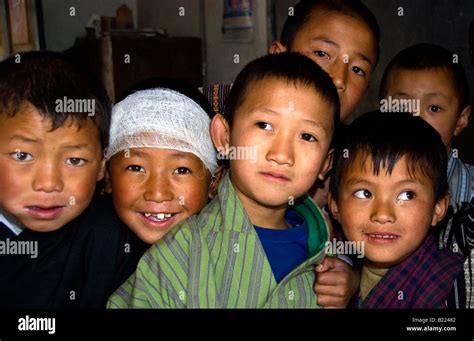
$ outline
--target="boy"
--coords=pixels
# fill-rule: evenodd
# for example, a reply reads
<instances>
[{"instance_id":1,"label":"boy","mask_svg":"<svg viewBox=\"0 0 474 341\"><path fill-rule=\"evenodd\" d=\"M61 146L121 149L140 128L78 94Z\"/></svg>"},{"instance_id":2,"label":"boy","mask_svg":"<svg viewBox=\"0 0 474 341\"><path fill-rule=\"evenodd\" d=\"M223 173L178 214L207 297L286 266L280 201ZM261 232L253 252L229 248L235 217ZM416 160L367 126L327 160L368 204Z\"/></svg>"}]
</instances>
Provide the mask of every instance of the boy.
<instances>
[{"instance_id":1,"label":"boy","mask_svg":"<svg viewBox=\"0 0 474 341\"><path fill-rule=\"evenodd\" d=\"M163 237L166 232L190 216L199 212L207 203L210 188L217 169L217 156L208 131L212 115L212 109L206 110L186 94L190 89L183 90L184 86L173 86L174 89L164 87L137 91L115 105L113 109L109 147L106 155L113 202L118 216L141 240L151 245ZM195 89L196 95L203 96Z\"/></svg>"},{"instance_id":2,"label":"boy","mask_svg":"<svg viewBox=\"0 0 474 341\"><path fill-rule=\"evenodd\" d=\"M309 59L299 54L284 53L260 58L248 64L236 79L227 103L226 116L216 115L211 122L211 134L215 147L230 158L230 170L219 186L217 197L196 216L190 218L171 231L161 240L150 248L142 258L134 275L109 299L108 307L171 308L212 308L317 307L317 297L312 290L314 275L313 266L324 259L323 249L328 237L327 226L319 209L304 194L318 176L322 176L329 166L327 156L332 135L338 120L339 103L336 90L328 75ZM253 149L256 160L245 157Z\"/></svg>"},{"instance_id":3,"label":"boy","mask_svg":"<svg viewBox=\"0 0 474 341\"><path fill-rule=\"evenodd\" d=\"M468 124L471 108L468 82L463 68L461 64L453 62L453 53L439 46L428 44L419 44L407 48L398 53L387 66L381 82L379 95L382 107L397 104L401 111L409 111L419 116L436 129L441 136L449 155L447 173L452 206L456 208L456 204L470 201L474 196L474 167L463 163L457 156L457 151L451 149L453 136L459 135ZM455 224L458 228L452 228L454 224L449 224L441 231L440 240L440 247L456 251L461 251L467 257L464 274L465 280L459 280L455 306L462 307L466 306L474 308L473 265L474 253L470 245L468 235L474 233L466 227L469 225Z\"/></svg>"},{"instance_id":4,"label":"boy","mask_svg":"<svg viewBox=\"0 0 474 341\"><path fill-rule=\"evenodd\" d=\"M407 114L381 113L377 111L365 115L356 120L346 131L336 149L334 161L334 172L331 178L329 201L331 213L341 225L348 242L364 243L365 261L361 279L358 306L364 308L445 308L447 298L452 290L455 278L462 270L463 257L446 250L438 250L435 234L430 234L430 228L442 220L449 204L449 198L446 171L447 158L442 140L433 128L421 119Z\"/></svg>"},{"instance_id":5,"label":"boy","mask_svg":"<svg viewBox=\"0 0 474 341\"><path fill-rule=\"evenodd\" d=\"M330 75L338 91L340 103L340 120L346 124L352 121L354 112L363 95L368 88L370 78L379 58L379 50L380 30L376 19L372 12L361 1L333 0L302 0L296 4L291 14L287 18L283 27L280 40L273 43L268 52L272 54L287 51L301 53L312 59ZM319 270L316 287L321 303L342 307L346 303L334 298L341 293L335 286L330 287L326 284L350 283L344 290L350 292L357 286L355 273L338 261L329 257L324 260L324 267ZM217 113L223 113L226 99L231 88L231 85L213 85L202 90ZM328 179L317 181L309 191L310 195L320 208L324 208L327 203L327 195ZM343 271L323 271L335 267Z\"/></svg>"},{"instance_id":6,"label":"boy","mask_svg":"<svg viewBox=\"0 0 474 341\"><path fill-rule=\"evenodd\" d=\"M107 143L109 124L109 108L105 93L99 91L99 86L79 74L60 54L43 52L22 53L0 63L0 214L0 303L2 307L25 308L104 307L107 296L129 275L131 266L136 262L136 239L125 232L120 234L120 222L113 213L112 205L94 196L97 181L104 177L105 169L104 149Z\"/></svg>"},{"instance_id":7,"label":"boy","mask_svg":"<svg viewBox=\"0 0 474 341\"><path fill-rule=\"evenodd\" d=\"M437 130L443 141L449 154L448 167L448 178L452 204L465 201L470 201L474 196L474 167L463 163L452 150L452 137L459 135L468 124L471 111L469 86L464 69L461 64L453 62L453 53L439 46L428 44L418 44L405 49L398 53L391 61L385 70L380 87L379 96L382 104L385 100L389 105L391 100L407 100L403 103L413 105L400 109L406 111L418 109L415 114L420 116Z\"/></svg>"},{"instance_id":8,"label":"boy","mask_svg":"<svg viewBox=\"0 0 474 341\"><path fill-rule=\"evenodd\" d=\"M361 1L333 0L302 0L294 7L292 15L288 15L281 33L280 41L273 42L269 50L271 54L288 51L301 53L312 59L330 75L338 91L340 102L340 120L345 123L352 121L354 112L363 95L369 86L370 77L378 61L380 32L376 18L372 13ZM212 104L216 112L222 113L230 89L230 85L205 87L204 93Z\"/></svg>"}]
</instances>

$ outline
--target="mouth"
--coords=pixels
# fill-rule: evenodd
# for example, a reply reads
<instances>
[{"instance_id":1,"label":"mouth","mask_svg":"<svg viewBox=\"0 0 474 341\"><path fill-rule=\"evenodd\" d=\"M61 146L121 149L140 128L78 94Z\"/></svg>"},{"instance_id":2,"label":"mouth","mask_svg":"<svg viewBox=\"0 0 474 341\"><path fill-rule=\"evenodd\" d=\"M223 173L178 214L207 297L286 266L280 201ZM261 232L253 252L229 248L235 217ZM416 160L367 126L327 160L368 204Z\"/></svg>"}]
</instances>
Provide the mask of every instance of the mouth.
<instances>
[{"instance_id":1,"label":"mouth","mask_svg":"<svg viewBox=\"0 0 474 341\"><path fill-rule=\"evenodd\" d=\"M25 208L27 212L31 217L35 219L46 220L51 220L55 219L64 211L65 207L66 206L52 206L36 205L32 205L30 206L26 206Z\"/></svg>"},{"instance_id":2,"label":"mouth","mask_svg":"<svg viewBox=\"0 0 474 341\"><path fill-rule=\"evenodd\" d=\"M400 238L401 238L401 236L396 234L390 233L376 232L378 233L364 233L364 235L368 240L370 242L385 244L388 244L394 242Z\"/></svg>"},{"instance_id":3,"label":"mouth","mask_svg":"<svg viewBox=\"0 0 474 341\"><path fill-rule=\"evenodd\" d=\"M280 183L286 183L290 181L290 180L288 177L281 173L273 172L263 172L259 173L262 174L268 180Z\"/></svg>"},{"instance_id":4,"label":"mouth","mask_svg":"<svg viewBox=\"0 0 474 341\"><path fill-rule=\"evenodd\" d=\"M161 212L140 212L139 214L142 218L146 225L153 228L166 228L171 226L176 220L176 218L179 213Z\"/></svg>"}]
</instances>

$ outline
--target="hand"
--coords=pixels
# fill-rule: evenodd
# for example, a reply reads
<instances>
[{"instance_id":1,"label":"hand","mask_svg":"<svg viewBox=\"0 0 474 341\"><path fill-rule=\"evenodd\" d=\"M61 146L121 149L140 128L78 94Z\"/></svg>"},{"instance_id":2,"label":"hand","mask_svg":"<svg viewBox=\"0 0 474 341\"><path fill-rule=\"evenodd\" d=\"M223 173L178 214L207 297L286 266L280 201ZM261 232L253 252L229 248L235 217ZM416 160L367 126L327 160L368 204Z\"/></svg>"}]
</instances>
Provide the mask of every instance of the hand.
<instances>
[{"instance_id":1,"label":"hand","mask_svg":"<svg viewBox=\"0 0 474 341\"><path fill-rule=\"evenodd\" d=\"M315 268L316 276L316 280L314 286L314 292L318 295L317 300L318 304L325 308L345 308L349 302L351 298L358 290L360 282L360 272L356 269L353 268L345 262L335 257L328 256Z\"/></svg>"}]
</instances>

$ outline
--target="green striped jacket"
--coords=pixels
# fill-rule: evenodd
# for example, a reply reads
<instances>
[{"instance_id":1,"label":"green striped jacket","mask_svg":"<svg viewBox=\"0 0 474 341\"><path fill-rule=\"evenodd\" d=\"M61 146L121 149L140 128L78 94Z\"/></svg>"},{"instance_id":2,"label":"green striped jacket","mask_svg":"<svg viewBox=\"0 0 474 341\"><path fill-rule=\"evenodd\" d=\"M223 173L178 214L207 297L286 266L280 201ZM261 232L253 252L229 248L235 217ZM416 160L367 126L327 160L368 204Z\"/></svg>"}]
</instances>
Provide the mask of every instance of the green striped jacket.
<instances>
[{"instance_id":1,"label":"green striped jacket","mask_svg":"<svg viewBox=\"0 0 474 341\"><path fill-rule=\"evenodd\" d=\"M107 308L318 308L317 297L313 290L315 275L313 267L323 261L325 244L328 239L328 228L322 214L309 197L301 197L290 207L306 218L309 228L309 258L286 276L280 283L276 283L271 267L256 232L236 194L228 176L220 184L218 194L201 212L198 216L192 216L172 230L161 240L152 246L141 259L134 274L109 298Z\"/></svg>"}]
</instances>

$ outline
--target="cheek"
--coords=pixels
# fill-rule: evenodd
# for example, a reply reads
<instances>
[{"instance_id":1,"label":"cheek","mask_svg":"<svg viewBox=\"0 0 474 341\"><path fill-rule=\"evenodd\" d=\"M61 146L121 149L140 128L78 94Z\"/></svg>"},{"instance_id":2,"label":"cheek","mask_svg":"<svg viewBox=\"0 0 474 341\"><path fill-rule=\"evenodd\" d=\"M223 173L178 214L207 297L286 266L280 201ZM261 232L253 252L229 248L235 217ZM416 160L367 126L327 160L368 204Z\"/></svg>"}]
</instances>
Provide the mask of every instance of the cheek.
<instances>
[{"instance_id":1,"label":"cheek","mask_svg":"<svg viewBox=\"0 0 474 341\"><path fill-rule=\"evenodd\" d=\"M112 195L113 201L117 211L122 210L126 210L136 198L139 191L139 186L128 180L124 179L119 175L112 175L111 179Z\"/></svg>"},{"instance_id":2,"label":"cheek","mask_svg":"<svg viewBox=\"0 0 474 341\"><path fill-rule=\"evenodd\" d=\"M8 200L10 200L21 195L28 187L29 181L23 177L15 176L15 173L13 169L9 169L9 167L5 167L4 168L2 164L2 172L0 172L0 191L2 194L2 198L4 197Z\"/></svg>"},{"instance_id":3,"label":"cheek","mask_svg":"<svg viewBox=\"0 0 474 341\"><path fill-rule=\"evenodd\" d=\"M209 185L207 181L200 181L197 183L193 183L188 186L184 186L178 190L179 192L184 194L178 195L179 198L181 195L184 202L184 206L190 215L198 213L207 203L208 197L208 191Z\"/></svg>"}]
</instances>

